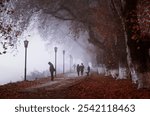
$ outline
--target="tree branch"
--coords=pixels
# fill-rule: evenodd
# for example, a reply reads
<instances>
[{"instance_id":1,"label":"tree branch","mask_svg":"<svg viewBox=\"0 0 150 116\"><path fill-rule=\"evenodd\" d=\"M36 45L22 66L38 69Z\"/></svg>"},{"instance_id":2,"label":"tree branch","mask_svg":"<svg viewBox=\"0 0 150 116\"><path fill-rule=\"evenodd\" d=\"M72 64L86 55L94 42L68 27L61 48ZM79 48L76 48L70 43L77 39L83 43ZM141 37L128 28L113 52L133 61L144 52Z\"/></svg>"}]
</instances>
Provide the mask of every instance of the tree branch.
<instances>
[{"instance_id":1,"label":"tree branch","mask_svg":"<svg viewBox=\"0 0 150 116\"><path fill-rule=\"evenodd\" d=\"M95 39L95 36L93 32L93 31L89 25L88 29L89 27L89 37L91 37L87 40L91 43L93 43L93 44L98 46L99 48L104 49L105 49L104 43L100 42L96 37Z\"/></svg>"}]
</instances>

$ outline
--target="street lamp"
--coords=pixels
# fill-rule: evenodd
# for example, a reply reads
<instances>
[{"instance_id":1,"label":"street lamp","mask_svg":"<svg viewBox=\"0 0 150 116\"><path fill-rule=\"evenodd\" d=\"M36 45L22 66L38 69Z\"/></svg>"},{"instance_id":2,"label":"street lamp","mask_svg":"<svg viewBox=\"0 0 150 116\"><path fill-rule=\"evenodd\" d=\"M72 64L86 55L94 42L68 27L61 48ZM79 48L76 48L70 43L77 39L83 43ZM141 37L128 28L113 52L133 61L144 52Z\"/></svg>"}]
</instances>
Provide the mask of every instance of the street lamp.
<instances>
[{"instance_id":1,"label":"street lamp","mask_svg":"<svg viewBox=\"0 0 150 116\"><path fill-rule=\"evenodd\" d=\"M72 56L70 54L70 73L71 73L72 61Z\"/></svg>"},{"instance_id":2,"label":"street lamp","mask_svg":"<svg viewBox=\"0 0 150 116\"><path fill-rule=\"evenodd\" d=\"M65 50L63 50L63 75L65 72Z\"/></svg>"},{"instance_id":3,"label":"street lamp","mask_svg":"<svg viewBox=\"0 0 150 116\"><path fill-rule=\"evenodd\" d=\"M24 41L25 53L25 65L24 78L25 82L26 81L26 77L27 67L26 69L27 65L27 49L29 41L27 40Z\"/></svg>"},{"instance_id":4,"label":"street lamp","mask_svg":"<svg viewBox=\"0 0 150 116\"><path fill-rule=\"evenodd\" d=\"M56 78L56 73L57 69L56 64L57 66L57 49L59 48L55 47L54 46L55 56L55 76Z\"/></svg>"}]
</instances>

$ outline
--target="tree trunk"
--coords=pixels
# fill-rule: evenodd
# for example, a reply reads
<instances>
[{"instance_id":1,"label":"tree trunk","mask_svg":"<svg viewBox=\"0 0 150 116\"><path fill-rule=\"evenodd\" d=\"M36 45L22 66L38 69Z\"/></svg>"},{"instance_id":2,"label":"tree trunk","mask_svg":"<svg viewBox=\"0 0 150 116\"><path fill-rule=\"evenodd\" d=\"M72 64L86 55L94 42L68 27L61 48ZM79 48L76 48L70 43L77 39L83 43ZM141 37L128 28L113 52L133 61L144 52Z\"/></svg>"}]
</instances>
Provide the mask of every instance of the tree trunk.
<instances>
[{"instance_id":1,"label":"tree trunk","mask_svg":"<svg viewBox=\"0 0 150 116\"><path fill-rule=\"evenodd\" d=\"M142 39L141 36L141 30L134 31L133 29L135 26L140 27L138 21L137 12L137 8L138 0L127 0L126 11L126 12L131 14L127 15L127 20L134 20L134 22L130 22L126 23L128 39L127 41L129 48L126 48L131 51L129 51L131 56L128 59L130 72L131 72L132 79L134 82L138 81L138 88L149 88L150 83L149 74L148 70L149 70L148 62L149 58L149 54L148 52L149 48L147 44L146 46L145 43ZM134 13L134 14L131 13L135 12Z\"/></svg>"}]
</instances>

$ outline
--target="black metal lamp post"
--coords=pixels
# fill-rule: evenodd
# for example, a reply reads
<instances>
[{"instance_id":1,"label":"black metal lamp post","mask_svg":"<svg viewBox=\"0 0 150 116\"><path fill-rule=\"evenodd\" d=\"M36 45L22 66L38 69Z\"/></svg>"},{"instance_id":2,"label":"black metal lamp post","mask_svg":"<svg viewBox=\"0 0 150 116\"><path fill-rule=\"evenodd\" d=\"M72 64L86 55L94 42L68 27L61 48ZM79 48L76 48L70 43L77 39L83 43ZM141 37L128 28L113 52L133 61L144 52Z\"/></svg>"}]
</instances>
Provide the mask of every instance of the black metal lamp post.
<instances>
[{"instance_id":1,"label":"black metal lamp post","mask_svg":"<svg viewBox=\"0 0 150 116\"><path fill-rule=\"evenodd\" d=\"M57 49L59 48L55 47L54 46L55 56L55 78L56 76L57 72L56 74L57 69L57 65L56 67L57 63Z\"/></svg>"},{"instance_id":2,"label":"black metal lamp post","mask_svg":"<svg viewBox=\"0 0 150 116\"><path fill-rule=\"evenodd\" d=\"M24 41L25 53L25 65L24 78L25 82L26 81L26 77L27 67L27 49L29 41L27 40Z\"/></svg>"},{"instance_id":3,"label":"black metal lamp post","mask_svg":"<svg viewBox=\"0 0 150 116\"><path fill-rule=\"evenodd\" d=\"M63 50L63 75L65 72L65 50Z\"/></svg>"}]
</instances>

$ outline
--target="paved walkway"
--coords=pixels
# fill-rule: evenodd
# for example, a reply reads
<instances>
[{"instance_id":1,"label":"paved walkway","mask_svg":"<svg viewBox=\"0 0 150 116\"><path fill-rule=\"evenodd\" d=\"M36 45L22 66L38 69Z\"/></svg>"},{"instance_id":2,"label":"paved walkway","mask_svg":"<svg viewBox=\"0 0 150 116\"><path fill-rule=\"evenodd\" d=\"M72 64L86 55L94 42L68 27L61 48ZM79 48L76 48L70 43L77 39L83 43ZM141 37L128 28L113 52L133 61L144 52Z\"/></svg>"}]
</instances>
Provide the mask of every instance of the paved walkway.
<instances>
[{"instance_id":1,"label":"paved walkway","mask_svg":"<svg viewBox=\"0 0 150 116\"><path fill-rule=\"evenodd\" d=\"M80 76L78 77L76 73L68 73L64 74L58 74L56 78L54 78L54 81L51 81L51 80L46 83L35 86L28 88L27 87L24 91L23 89L23 92L36 92L38 89L43 88L48 89L46 90L51 90L58 89L66 87L71 86L82 81L82 79L83 79L85 78L85 74L84 76Z\"/></svg>"}]
</instances>

